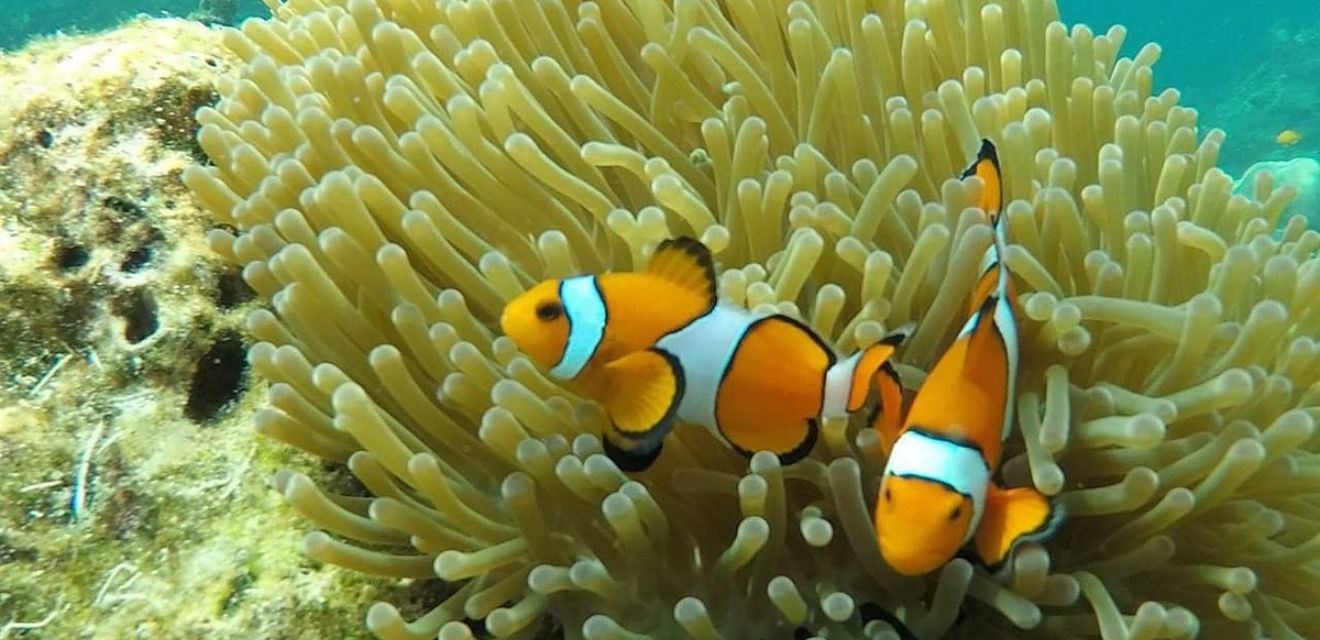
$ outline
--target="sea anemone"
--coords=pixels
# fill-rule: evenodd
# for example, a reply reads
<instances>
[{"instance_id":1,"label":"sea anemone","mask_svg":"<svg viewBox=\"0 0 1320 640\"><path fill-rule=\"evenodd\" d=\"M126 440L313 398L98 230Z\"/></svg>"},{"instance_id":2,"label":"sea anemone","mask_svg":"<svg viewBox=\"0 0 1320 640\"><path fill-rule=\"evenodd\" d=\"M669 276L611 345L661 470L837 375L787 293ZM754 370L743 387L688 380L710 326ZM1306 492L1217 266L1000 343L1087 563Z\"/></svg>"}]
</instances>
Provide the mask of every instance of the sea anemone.
<instances>
[{"instance_id":1,"label":"sea anemone","mask_svg":"<svg viewBox=\"0 0 1320 640\"><path fill-rule=\"evenodd\" d=\"M302 475L281 471L273 484L318 527L304 542L310 558L388 577L445 580L444 598L410 621L389 603L371 606L366 625L383 640L533 636L559 625L567 638L895 637L939 638L951 630L976 637L1291 638L1320 635L1320 461L1313 436L1320 411L1320 236L1296 218L1272 234L1293 193L1260 176L1252 198L1232 194L1232 179L1216 167L1223 132L1203 134L1174 89L1152 94L1155 44L1119 59L1126 31L1063 26L1054 0L758 1L746 0L291 0L225 36L246 67L200 115L200 142L214 164L189 170L184 179L221 225L208 238L272 307L250 315L251 363L272 385L257 430L348 468L372 496L329 494ZM1008 263L1020 278L1023 348L1017 432L1008 445L1005 480L1055 495L1071 515L1056 539L1019 549L1004 578L957 559L927 580L901 578L882 563L868 516L883 463L874 432L856 422L828 421L812 458L784 468L768 453L747 460L717 445L704 430L679 428L652 470L628 477L601 454L602 410L552 382L492 328L504 303L541 278L641 267L657 241L677 234L698 237L715 251L725 300L800 316L845 353L910 320L920 327L898 357L905 383L913 389L956 332L990 231L975 203L980 181L954 179L984 135L998 144L1006 176Z\"/></svg>"}]
</instances>

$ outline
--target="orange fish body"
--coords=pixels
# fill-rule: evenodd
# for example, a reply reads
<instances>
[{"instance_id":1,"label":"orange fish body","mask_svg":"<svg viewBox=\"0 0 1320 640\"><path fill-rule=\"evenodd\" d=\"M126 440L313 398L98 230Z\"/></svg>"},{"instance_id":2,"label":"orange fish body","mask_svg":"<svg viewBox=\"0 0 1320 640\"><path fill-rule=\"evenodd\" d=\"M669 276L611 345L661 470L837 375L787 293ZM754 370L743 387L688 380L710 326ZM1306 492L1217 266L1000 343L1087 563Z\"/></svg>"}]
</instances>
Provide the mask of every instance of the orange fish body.
<instances>
[{"instance_id":1,"label":"orange fish body","mask_svg":"<svg viewBox=\"0 0 1320 640\"><path fill-rule=\"evenodd\" d=\"M624 470L640 470L649 466L659 454L664 437L678 421L704 425L734 449L746 455L763 450L772 451L787 465L807 455L816 441L819 417L845 416L861 408L871 394L873 378L905 334L898 334L842 360L808 327L788 316L758 314L717 300L713 262L707 247L694 240L682 238L661 243L644 272L576 276L542 282L506 305L500 325L524 353L584 395L602 402L613 424L604 440L607 454Z\"/></svg>"},{"instance_id":2,"label":"orange fish body","mask_svg":"<svg viewBox=\"0 0 1320 640\"><path fill-rule=\"evenodd\" d=\"M904 418L894 409L878 423L887 460L874 517L878 542L885 560L903 575L921 575L941 567L969 542L980 559L992 567L1001 564L1020 541L1048 536L1062 515L1044 496L1030 488L1002 489L991 480L1000 463L1002 443L1011 430L1019 354L1011 274L1001 258L1006 242L1000 216L1002 196L998 159L993 145L986 139L977 158L962 177L979 176L984 183L979 206L990 215L996 236L983 261L983 270L972 296L971 313L955 340L930 371ZM892 377L881 391L888 410L890 398L902 398Z\"/></svg>"},{"instance_id":3,"label":"orange fish body","mask_svg":"<svg viewBox=\"0 0 1320 640\"><path fill-rule=\"evenodd\" d=\"M1276 142L1283 146L1293 146L1302 140L1302 133L1292 129L1285 129L1276 135Z\"/></svg>"}]
</instances>

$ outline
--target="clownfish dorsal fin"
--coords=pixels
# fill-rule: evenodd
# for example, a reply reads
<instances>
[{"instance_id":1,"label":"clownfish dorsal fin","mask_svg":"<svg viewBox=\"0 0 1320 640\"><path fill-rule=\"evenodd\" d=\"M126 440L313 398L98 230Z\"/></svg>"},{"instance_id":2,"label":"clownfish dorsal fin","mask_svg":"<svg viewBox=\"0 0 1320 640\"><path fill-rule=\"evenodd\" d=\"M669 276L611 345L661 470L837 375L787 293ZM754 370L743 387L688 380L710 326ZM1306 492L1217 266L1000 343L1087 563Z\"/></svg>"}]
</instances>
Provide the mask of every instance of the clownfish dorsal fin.
<instances>
[{"instance_id":1,"label":"clownfish dorsal fin","mask_svg":"<svg viewBox=\"0 0 1320 640\"><path fill-rule=\"evenodd\" d=\"M1009 557L1015 547L1022 542L1042 540L1052 535L1063 521L1064 515L1062 505L1053 503L1047 497L1030 487L1003 489L991 484L987 491L984 513L974 537L973 547L980 560L993 570L998 569Z\"/></svg>"},{"instance_id":2,"label":"clownfish dorsal fin","mask_svg":"<svg viewBox=\"0 0 1320 640\"><path fill-rule=\"evenodd\" d=\"M998 335L998 330L995 324L995 313L1000 301L996 295L987 295L968 324L975 323L963 332L970 331L969 343L965 352L964 363L965 367L973 364L992 350L1003 350L1002 340Z\"/></svg>"},{"instance_id":3,"label":"clownfish dorsal fin","mask_svg":"<svg viewBox=\"0 0 1320 640\"><path fill-rule=\"evenodd\" d=\"M992 224L997 225L1002 211L1003 203L1003 192L1002 175L997 151L993 143L988 139L983 138L976 157L961 175L962 179L974 176L981 178L984 184L980 197L976 203L988 216Z\"/></svg>"},{"instance_id":4,"label":"clownfish dorsal fin","mask_svg":"<svg viewBox=\"0 0 1320 640\"><path fill-rule=\"evenodd\" d=\"M717 285L713 259L709 249L699 241L688 237L664 240L656 249L646 268L645 273L664 280L700 295L713 307L716 301Z\"/></svg>"},{"instance_id":5,"label":"clownfish dorsal fin","mask_svg":"<svg viewBox=\"0 0 1320 640\"><path fill-rule=\"evenodd\" d=\"M663 350L653 348L635 352L607 363L603 368L607 386L602 402L612 422L612 432L605 439L617 452L628 454L628 462L617 456L611 456L620 467L626 470L639 470L649 465L663 440L677 420L677 411L684 392L685 382L683 371L677 359ZM624 445L613 444L617 440Z\"/></svg>"}]
</instances>

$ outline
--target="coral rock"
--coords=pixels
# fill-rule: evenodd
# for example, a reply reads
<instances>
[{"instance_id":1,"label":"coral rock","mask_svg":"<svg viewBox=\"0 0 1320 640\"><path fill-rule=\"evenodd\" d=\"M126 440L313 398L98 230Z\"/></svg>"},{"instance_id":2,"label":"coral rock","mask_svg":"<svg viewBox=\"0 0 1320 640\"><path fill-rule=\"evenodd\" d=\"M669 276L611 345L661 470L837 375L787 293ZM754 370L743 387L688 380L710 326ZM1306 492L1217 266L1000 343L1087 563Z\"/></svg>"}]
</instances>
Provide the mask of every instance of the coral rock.
<instances>
[{"instance_id":1,"label":"coral rock","mask_svg":"<svg viewBox=\"0 0 1320 640\"><path fill-rule=\"evenodd\" d=\"M0 57L0 497L0 637L89 638L248 638L351 637L363 635L357 612L363 581L312 565L296 554L298 535L257 468L291 465L325 482L340 476L253 439L251 425L263 387L248 370L242 324L256 302L234 268L208 250L203 234L212 225L178 180L181 172L200 158L192 112L216 99L215 81L236 63L201 24L175 20L142 20L105 34L47 39ZM367 584L365 593L387 590L407 600L400 590Z\"/></svg>"}]
</instances>

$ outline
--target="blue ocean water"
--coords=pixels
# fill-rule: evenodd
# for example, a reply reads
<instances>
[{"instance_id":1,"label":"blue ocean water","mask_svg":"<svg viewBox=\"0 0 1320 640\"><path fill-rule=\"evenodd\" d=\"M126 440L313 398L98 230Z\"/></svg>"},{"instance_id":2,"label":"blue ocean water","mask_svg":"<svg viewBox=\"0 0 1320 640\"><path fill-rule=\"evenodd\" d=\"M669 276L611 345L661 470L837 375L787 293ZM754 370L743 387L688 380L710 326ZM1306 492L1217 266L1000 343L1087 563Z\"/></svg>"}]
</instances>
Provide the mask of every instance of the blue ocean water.
<instances>
[{"instance_id":1,"label":"blue ocean water","mask_svg":"<svg viewBox=\"0 0 1320 640\"><path fill-rule=\"evenodd\" d=\"M1230 134L1221 159L1225 169L1238 176L1253 162L1320 154L1320 56L1320 3L1314 0L1058 0L1065 22L1086 24L1099 34L1117 22L1129 28L1123 54L1132 55L1147 42L1159 42L1164 53L1155 70L1158 87L1176 87L1183 93L1183 104L1200 110L1205 127L1220 127ZM15 49L32 37L61 31L94 31L108 28L137 14L187 16L208 0L0 0L0 49ZM236 19L268 14L261 0L238 0ZM1284 147L1274 139L1284 129L1301 133L1300 143Z\"/></svg>"}]
</instances>

